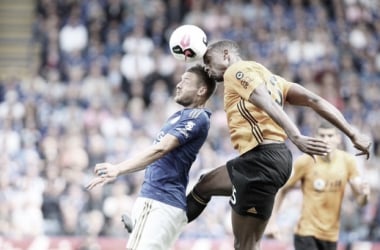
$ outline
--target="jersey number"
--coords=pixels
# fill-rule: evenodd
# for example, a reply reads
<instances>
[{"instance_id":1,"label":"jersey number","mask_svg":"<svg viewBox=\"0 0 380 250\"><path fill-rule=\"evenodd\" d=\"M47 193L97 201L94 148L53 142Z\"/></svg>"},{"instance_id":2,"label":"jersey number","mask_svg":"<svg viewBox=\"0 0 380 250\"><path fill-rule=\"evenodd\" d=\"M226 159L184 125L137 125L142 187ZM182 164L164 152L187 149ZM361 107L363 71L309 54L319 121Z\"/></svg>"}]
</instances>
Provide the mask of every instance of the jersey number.
<instances>
[{"instance_id":1,"label":"jersey number","mask_svg":"<svg viewBox=\"0 0 380 250\"><path fill-rule=\"evenodd\" d=\"M270 81L269 79L270 84L266 84L267 88L269 93L275 101L275 102L281 106L283 106L283 95L281 89L279 88L277 79L275 76L271 76Z\"/></svg>"},{"instance_id":2,"label":"jersey number","mask_svg":"<svg viewBox=\"0 0 380 250\"><path fill-rule=\"evenodd\" d=\"M230 200L230 201L234 206L236 203L236 190L234 186L233 185L232 194Z\"/></svg>"}]
</instances>

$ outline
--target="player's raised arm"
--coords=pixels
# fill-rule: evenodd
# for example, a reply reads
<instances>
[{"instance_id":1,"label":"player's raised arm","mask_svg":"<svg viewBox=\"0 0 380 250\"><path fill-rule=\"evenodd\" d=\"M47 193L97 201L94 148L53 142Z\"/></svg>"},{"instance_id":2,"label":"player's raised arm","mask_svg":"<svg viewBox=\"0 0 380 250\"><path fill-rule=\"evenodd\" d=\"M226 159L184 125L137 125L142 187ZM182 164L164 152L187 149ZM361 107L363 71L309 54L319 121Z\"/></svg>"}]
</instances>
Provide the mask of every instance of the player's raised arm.
<instances>
[{"instance_id":1,"label":"player's raised arm","mask_svg":"<svg viewBox=\"0 0 380 250\"><path fill-rule=\"evenodd\" d=\"M282 127L290 139L301 151L310 155L326 155L330 150L327 144L322 140L302 135L298 128L285 112L270 96L266 88L265 84L259 84L253 91L250 96L249 101L266 112L276 123Z\"/></svg>"},{"instance_id":2,"label":"player's raised arm","mask_svg":"<svg viewBox=\"0 0 380 250\"><path fill-rule=\"evenodd\" d=\"M297 84L293 84L288 91L286 98L287 102L293 105L306 106L311 108L322 117L330 122L348 136L352 142L355 148L361 151L356 155L366 155L367 160L370 155L369 151L371 144L370 140L364 135L360 133L351 126L347 121L339 110L333 105L318 95Z\"/></svg>"},{"instance_id":3,"label":"player's raised arm","mask_svg":"<svg viewBox=\"0 0 380 250\"><path fill-rule=\"evenodd\" d=\"M167 134L162 138L160 142L152 145L144 151L137 155L133 158L129 159L117 164L103 163L97 164L94 169L94 171L97 177L93 178L90 182L86 187L87 189L91 189L97 186L106 184L115 180L118 176L131 173L145 169L148 165L160 158L180 145L178 140L174 135Z\"/></svg>"}]
</instances>

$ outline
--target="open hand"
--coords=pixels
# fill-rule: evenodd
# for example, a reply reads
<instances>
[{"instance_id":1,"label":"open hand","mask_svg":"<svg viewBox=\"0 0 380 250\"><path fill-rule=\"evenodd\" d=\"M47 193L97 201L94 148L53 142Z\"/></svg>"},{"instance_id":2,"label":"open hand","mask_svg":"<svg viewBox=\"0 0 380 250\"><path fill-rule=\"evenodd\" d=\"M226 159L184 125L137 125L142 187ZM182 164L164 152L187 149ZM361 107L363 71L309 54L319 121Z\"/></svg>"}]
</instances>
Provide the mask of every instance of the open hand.
<instances>
[{"instance_id":1,"label":"open hand","mask_svg":"<svg viewBox=\"0 0 380 250\"><path fill-rule=\"evenodd\" d=\"M117 178L105 177L95 177L86 185L86 189L90 190L97 186L102 186L106 184L115 180Z\"/></svg>"},{"instance_id":2,"label":"open hand","mask_svg":"<svg viewBox=\"0 0 380 250\"><path fill-rule=\"evenodd\" d=\"M103 186L103 185L113 181L116 179L119 173L119 170L116 165L115 165L108 163L101 163L96 165L94 169L94 172L97 177L93 178L90 182L86 187L89 190L95 187L100 185Z\"/></svg>"},{"instance_id":3,"label":"open hand","mask_svg":"<svg viewBox=\"0 0 380 250\"><path fill-rule=\"evenodd\" d=\"M298 147L298 149L307 154L308 154L314 158L314 155L326 156L330 151L331 153L331 149L327 143L320 139L315 138L301 135L293 137L289 139Z\"/></svg>"},{"instance_id":4,"label":"open hand","mask_svg":"<svg viewBox=\"0 0 380 250\"><path fill-rule=\"evenodd\" d=\"M367 136L360 134L355 134L351 139L352 142L355 148L359 150L360 152L356 154L356 156L365 155L367 160L368 158L369 160L370 152L371 142Z\"/></svg>"}]
</instances>

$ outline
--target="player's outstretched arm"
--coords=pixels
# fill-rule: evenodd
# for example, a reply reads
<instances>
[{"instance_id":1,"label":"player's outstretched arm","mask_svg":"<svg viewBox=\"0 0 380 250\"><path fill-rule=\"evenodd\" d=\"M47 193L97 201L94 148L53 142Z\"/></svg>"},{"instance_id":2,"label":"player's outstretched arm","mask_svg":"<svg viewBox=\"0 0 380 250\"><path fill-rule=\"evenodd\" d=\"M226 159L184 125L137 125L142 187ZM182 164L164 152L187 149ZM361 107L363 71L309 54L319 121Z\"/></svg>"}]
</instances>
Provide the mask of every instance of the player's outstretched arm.
<instances>
[{"instance_id":1,"label":"player's outstretched arm","mask_svg":"<svg viewBox=\"0 0 380 250\"><path fill-rule=\"evenodd\" d=\"M333 105L318 95L297 84L293 84L289 90L287 94L286 101L293 105L306 106L311 108L322 117L334 125L349 137L356 149L360 151L357 155L366 155L368 160L370 153L369 151L371 144L370 140L364 135L360 133L351 126L344 117L342 113Z\"/></svg>"},{"instance_id":2,"label":"player's outstretched arm","mask_svg":"<svg viewBox=\"0 0 380 250\"><path fill-rule=\"evenodd\" d=\"M147 166L165 155L169 152L180 145L178 138L172 135L168 134L162 138L160 142L152 145L142 152L131 159L122 162L118 164L103 163L97 164L94 169L94 172L97 177L93 178L87 186L88 189L91 189L96 186L105 184L115 180L118 176L135 172L145 169Z\"/></svg>"},{"instance_id":3,"label":"player's outstretched arm","mask_svg":"<svg viewBox=\"0 0 380 250\"><path fill-rule=\"evenodd\" d=\"M301 151L312 156L315 155L326 155L330 150L329 146L322 140L315 138L302 135L298 128L285 112L282 107L277 104L270 96L264 82L255 88L251 94L249 100L253 104L266 112L278 125L282 127L289 138Z\"/></svg>"},{"instance_id":4,"label":"player's outstretched arm","mask_svg":"<svg viewBox=\"0 0 380 250\"><path fill-rule=\"evenodd\" d=\"M116 179L118 174L117 169L114 164L106 163L96 164L94 171L97 176L90 180L90 182L86 185L86 189L90 190L98 186L102 186L115 180ZM106 170L98 171L99 168L103 169L107 169ZM106 171L108 173L106 178L104 175Z\"/></svg>"}]
</instances>

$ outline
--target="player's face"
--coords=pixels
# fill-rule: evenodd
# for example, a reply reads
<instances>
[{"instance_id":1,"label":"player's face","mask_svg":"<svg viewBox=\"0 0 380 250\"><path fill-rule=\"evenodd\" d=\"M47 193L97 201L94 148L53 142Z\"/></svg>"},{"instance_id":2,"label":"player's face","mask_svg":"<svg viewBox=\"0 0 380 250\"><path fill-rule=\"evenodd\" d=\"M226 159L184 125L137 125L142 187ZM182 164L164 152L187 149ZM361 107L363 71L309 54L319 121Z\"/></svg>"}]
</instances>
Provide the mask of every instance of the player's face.
<instances>
[{"instance_id":1,"label":"player's face","mask_svg":"<svg viewBox=\"0 0 380 250\"><path fill-rule=\"evenodd\" d=\"M204 59L205 68L211 77L213 77L216 81L221 82L223 81L223 76L225 72L229 65L229 59L225 55L221 53L217 53L216 51L208 51L205 55L203 59Z\"/></svg>"},{"instance_id":2,"label":"player's face","mask_svg":"<svg viewBox=\"0 0 380 250\"><path fill-rule=\"evenodd\" d=\"M196 74L191 72L186 72L181 76L181 81L177 84L176 88L175 101L179 104L185 107L193 106L195 100L198 95L198 89L199 91L198 82L198 78Z\"/></svg>"},{"instance_id":3,"label":"player's face","mask_svg":"<svg viewBox=\"0 0 380 250\"><path fill-rule=\"evenodd\" d=\"M331 148L333 150L335 150L337 148L341 141L340 140L340 136L335 128L320 128L317 130L317 134L316 137L321 139L325 141Z\"/></svg>"}]
</instances>

